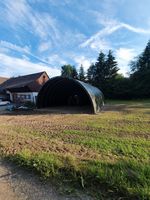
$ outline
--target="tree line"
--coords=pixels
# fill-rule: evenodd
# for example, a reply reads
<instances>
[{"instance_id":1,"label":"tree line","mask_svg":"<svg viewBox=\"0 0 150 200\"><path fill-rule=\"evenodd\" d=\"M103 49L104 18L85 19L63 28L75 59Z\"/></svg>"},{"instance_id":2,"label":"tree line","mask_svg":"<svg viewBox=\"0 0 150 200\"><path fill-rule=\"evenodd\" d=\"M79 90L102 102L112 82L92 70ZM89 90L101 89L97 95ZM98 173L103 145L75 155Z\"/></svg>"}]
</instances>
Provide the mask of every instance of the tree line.
<instances>
[{"instance_id":1,"label":"tree line","mask_svg":"<svg viewBox=\"0 0 150 200\"><path fill-rule=\"evenodd\" d=\"M80 80L91 84L94 86L98 87L103 93L106 98L126 99L143 98L150 98L150 41L149 41L146 46L142 53L131 61L130 64L130 73L129 77L125 77L121 74L118 73L119 69L118 64L114 55L112 51L110 49L107 55L105 54L101 51L99 54L96 62L91 64L86 73L85 72L83 67L82 64L78 72L75 67L69 64L67 65L63 65L61 68L61 75L64 77L68 77Z\"/></svg>"}]
</instances>

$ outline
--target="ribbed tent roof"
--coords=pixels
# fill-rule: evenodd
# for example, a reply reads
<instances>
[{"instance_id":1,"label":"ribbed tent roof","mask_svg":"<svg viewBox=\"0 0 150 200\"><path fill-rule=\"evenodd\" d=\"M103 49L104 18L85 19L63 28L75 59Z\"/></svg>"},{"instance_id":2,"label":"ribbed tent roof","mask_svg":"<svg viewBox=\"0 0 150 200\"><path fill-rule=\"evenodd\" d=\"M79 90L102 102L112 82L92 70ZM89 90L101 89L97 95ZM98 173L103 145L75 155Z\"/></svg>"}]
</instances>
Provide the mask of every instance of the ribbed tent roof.
<instances>
[{"instance_id":1,"label":"ribbed tent roof","mask_svg":"<svg viewBox=\"0 0 150 200\"><path fill-rule=\"evenodd\" d=\"M89 106L89 109L91 109L91 112L95 113L99 112L103 104L103 95L101 91L97 88L90 85L91 84L84 83L84 82L69 78L65 78L60 76L59 77L55 77L46 82L39 92L37 100L37 107L39 108L43 108L68 105L69 102L71 98L78 97L78 106Z\"/></svg>"}]
</instances>

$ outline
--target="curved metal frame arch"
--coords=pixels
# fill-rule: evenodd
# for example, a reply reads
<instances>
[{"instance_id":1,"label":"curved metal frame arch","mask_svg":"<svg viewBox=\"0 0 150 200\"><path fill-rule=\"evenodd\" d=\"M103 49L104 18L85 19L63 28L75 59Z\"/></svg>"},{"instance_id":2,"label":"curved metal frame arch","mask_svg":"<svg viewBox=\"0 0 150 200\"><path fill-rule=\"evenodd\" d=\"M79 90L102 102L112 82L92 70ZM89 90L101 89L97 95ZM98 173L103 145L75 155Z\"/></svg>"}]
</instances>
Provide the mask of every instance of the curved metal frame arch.
<instances>
[{"instance_id":1,"label":"curved metal frame arch","mask_svg":"<svg viewBox=\"0 0 150 200\"><path fill-rule=\"evenodd\" d=\"M40 108L41 108L46 106L46 102L48 99L47 97L44 101L44 97L48 95L49 96L53 90L53 92L54 92L56 85L57 87L65 80L70 81L74 84L78 86L84 91L88 98L90 102L92 108L92 112L95 113L99 112L100 111L102 106L103 106L103 95L101 91L97 88L81 81L75 80L75 79L58 76L53 78L52 78L45 83L41 89L38 95L37 100L37 107Z\"/></svg>"}]
</instances>

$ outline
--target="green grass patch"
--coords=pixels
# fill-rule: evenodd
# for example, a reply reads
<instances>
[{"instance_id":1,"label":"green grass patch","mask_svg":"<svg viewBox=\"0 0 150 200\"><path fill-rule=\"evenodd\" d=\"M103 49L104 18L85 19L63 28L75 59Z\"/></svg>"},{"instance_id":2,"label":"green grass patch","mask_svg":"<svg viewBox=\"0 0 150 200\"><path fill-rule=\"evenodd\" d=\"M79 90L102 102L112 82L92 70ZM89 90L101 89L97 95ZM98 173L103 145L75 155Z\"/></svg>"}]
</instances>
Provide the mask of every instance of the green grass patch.
<instances>
[{"instance_id":1,"label":"green grass patch","mask_svg":"<svg viewBox=\"0 0 150 200\"><path fill-rule=\"evenodd\" d=\"M85 188L98 195L98 199L125 199L146 200L150 199L150 112L150 100L136 101L111 101L99 115L50 115L40 114L26 116L20 115L16 116L6 115L0 116L0 149L4 157L8 157L22 166L36 170L43 178L53 178L57 180Z\"/></svg>"},{"instance_id":2,"label":"green grass patch","mask_svg":"<svg viewBox=\"0 0 150 200\"><path fill-rule=\"evenodd\" d=\"M118 100L106 99L105 102L107 104L117 105L120 104L131 105L140 104L144 104L144 105L148 103L149 105L150 103L150 99L141 99L127 100Z\"/></svg>"},{"instance_id":3,"label":"green grass patch","mask_svg":"<svg viewBox=\"0 0 150 200\"><path fill-rule=\"evenodd\" d=\"M90 188L98 190L101 188L106 188L105 194L112 196L116 195L116 197L120 197L128 199L148 199L150 194L149 188L150 184L150 166L147 164L142 164L135 161L127 161L123 160L115 163L108 163L100 161L80 161L76 159L70 155L66 156L59 156L55 154L49 154L45 153L33 154L28 150L24 150L18 154L9 156L10 159L16 162L20 165L33 169L40 173L44 178L57 177L63 181L68 180L75 184L79 184L83 187Z\"/></svg>"}]
</instances>

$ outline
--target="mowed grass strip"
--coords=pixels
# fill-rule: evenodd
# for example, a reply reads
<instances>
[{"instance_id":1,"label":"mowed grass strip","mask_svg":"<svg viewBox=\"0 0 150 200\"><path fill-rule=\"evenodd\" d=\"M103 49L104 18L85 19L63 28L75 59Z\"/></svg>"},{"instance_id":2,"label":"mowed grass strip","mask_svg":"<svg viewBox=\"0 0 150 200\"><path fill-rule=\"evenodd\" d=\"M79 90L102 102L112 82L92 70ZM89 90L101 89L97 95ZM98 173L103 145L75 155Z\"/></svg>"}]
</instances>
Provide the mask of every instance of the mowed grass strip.
<instances>
[{"instance_id":1,"label":"mowed grass strip","mask_svg":"<svg viewBox=\"0 0 150 200\"><path fill-rule=\"evenodd\" d=\"M132 101L128 102L116 102L109 103L99 115L51 115L47 114L35 115L6 115L0 116L0 148L3 156L7 156L21 164L37 170L43 177L56 177L62 180L68 179L80 185L85 188L88 188L101 196L101 199L105 199L106 196L115 199L120 197L128 199L150 199L150 125L150 101L135 102Z\"/></svg>"}]
</instances>

